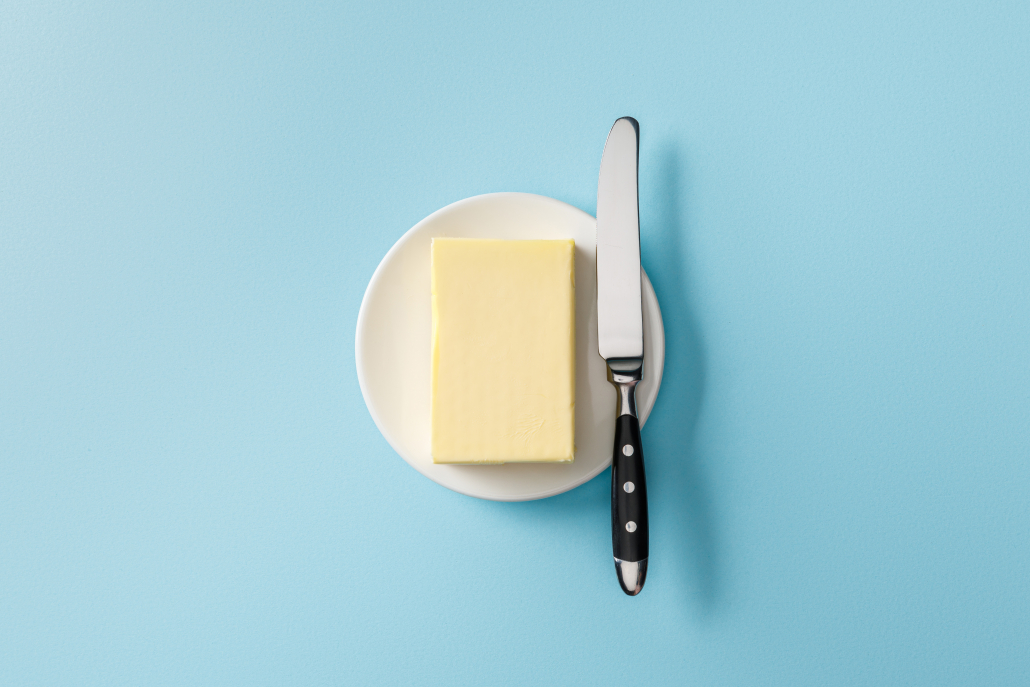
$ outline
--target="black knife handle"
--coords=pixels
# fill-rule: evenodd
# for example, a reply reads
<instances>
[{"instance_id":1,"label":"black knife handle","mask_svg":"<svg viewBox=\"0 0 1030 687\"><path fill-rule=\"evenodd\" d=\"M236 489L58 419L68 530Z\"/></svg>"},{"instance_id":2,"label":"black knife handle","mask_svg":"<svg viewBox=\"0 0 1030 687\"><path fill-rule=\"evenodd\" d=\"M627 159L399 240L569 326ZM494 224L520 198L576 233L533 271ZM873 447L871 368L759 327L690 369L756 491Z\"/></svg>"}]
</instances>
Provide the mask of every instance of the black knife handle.
<instances>
[{"instance_id":1,"label":"black knife handle","mask_svg":"<svg viewBox=\"0 0 1030 687\"><path fill-rule=\"evenodd\" d=\"M614 557L620 561L637 562L647 560L649 550L647 497L643 458L638 419L634 415L620 415L616 421L612 471L612 533Z\"/></svg>"}]
</instances>

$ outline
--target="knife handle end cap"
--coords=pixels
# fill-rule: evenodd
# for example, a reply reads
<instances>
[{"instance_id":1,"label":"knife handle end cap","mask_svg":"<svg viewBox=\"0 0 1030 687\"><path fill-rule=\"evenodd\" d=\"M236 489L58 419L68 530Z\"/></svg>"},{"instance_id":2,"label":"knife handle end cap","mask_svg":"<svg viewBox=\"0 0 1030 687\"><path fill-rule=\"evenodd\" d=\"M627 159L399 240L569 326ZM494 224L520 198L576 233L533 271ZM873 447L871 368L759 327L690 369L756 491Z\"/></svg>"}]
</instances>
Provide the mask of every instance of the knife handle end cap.
<instances>
[{"instance_id":1,"label":"knife handle end cap","mask_svg":"<svg viewBox=\"0 0 1030 687\"><path fill-rule=\"evenodd\" d=\"M615 558L614 560L620 585L626 594L632 596L639 594L643 587L645 581L647 568L647 558L634 562L625 561Z\"/></svg>"}]
</instances>

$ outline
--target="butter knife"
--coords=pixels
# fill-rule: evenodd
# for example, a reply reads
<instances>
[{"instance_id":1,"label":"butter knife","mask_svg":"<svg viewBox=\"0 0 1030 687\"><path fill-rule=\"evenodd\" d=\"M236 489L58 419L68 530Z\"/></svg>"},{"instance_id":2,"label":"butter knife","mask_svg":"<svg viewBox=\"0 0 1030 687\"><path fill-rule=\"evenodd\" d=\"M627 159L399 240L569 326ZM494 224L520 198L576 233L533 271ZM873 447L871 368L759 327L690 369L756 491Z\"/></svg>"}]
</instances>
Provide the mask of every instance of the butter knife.
<instances>
[{"instance_id":1,"label":"butter knife","mask_svg":"<svg viewBox=\"0 0 1030 687\"><path fill-rule=\"evenodd\" d=\"M612 471L611 513L614 560L619 582L624 592L632 596L640 593L646 577L648 554L648 515L643 457L634 391L642 376L643 344L638 198L638 160L639 124L633 117L623 117L616 121L609 133L602 156L598 186L596 245L597 311L599 353L607 362L608 380L617 388L617 399Z\"/></svg>"}]
</instances>

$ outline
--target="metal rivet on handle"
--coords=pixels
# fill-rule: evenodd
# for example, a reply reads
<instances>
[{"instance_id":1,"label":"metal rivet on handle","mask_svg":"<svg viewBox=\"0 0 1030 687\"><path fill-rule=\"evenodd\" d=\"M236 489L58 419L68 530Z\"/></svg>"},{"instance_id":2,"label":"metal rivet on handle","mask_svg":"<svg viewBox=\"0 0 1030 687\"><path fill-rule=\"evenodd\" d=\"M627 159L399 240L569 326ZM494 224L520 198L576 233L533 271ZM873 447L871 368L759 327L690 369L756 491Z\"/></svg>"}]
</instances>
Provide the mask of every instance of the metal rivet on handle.
<instances>
[{"instance_id":1,"label":"metal rivet on handle","mask_svg":"<svg viewBox=\"0 0 1030 687\"><path fill-rule=\"evenodd\" d=\"M636 531L637 527L636 523L634 521L630 521L626 524L625 528L627 531L631 533Z\"/></svg>"},{"instance_id":2,"label":"metal rivet on handle","mask_svg":"<svg viewBox=\"0 0 1030 687\"><path fill-rule=\"evenodd\" d=\"M628 444L623 447L622 452L623 452L625 456L632 456L634 452L634 447Z\"/></svg>"},{"instance_id":3,"label":"metal rivet on handle","mask_svg":"<svg viewBox=\"0 0 1030 687\"><path fill-rule=\"evenodd\" d=\"M623 488L626 493L631 493L635 490L635 486L633 482L628 481L624 483Z\"/></svg>"}]
</instances>

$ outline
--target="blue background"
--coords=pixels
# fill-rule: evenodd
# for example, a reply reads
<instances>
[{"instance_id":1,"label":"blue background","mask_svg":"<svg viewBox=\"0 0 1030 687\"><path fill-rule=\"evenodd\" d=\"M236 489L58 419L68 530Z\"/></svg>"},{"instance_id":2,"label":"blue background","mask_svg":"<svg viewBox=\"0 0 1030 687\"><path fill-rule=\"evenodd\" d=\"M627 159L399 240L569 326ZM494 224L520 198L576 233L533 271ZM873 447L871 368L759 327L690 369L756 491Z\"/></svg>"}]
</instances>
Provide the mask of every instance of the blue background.
<instances>
[{"instance_id":1,"label":"blue background","mask_svg":"<svg viewBox=\"0 0 1030 687\"><path fill-rule=\"evenodd\" d=\"M600 685L1015 685L1030 682L1030 464L1030 6L1025 3L753 3L236 4L5 4L0 12L0 683L7 685ZM522 504L487 503L452 493L420 476L389 449L365 409L356 380L353 345L357 310L370 275L393 241L425 215L464 196L507 190L547 194L593 213L601 148L611 122L628 113L640 119L643 258L662 302L669 345L662 393L644 432L652 513L652 565L643 595L630 599L618 591L610 555L607 473L562 497Z\"/></svg>"}]
</instances>

